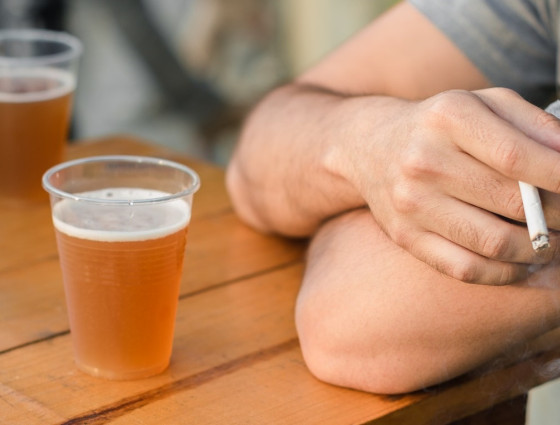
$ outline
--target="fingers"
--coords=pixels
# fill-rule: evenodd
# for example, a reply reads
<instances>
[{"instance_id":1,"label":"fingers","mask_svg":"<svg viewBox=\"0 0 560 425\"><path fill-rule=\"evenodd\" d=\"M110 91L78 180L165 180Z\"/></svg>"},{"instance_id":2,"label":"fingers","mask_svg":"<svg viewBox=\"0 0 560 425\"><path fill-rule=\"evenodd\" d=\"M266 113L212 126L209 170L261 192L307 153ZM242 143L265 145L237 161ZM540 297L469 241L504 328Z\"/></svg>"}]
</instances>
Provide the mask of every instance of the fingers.
<instances>
[{"instance_id":1,"label":"fingers","mask_svg":"<svg viewBox=\"0 0 560 425\"><path fill-rule=\"evenodd\" d=\"M490 285L503 285L518 281L528 276L528 266L524 264L503 262L486 258L459 246L435 233L429 232L423 232L417 235L413 244L409 249L412 255L444 274L463 282Z\"/></svg>"},{"instance_id":2,"label":"fingers","mask_svg":"<svg viewBox=\"0 0 560 425\"><path fill-rule=\"evenodd\" d=\"M518 182L507 177L468 154L454 147L448 147L442 148L441 143L433 142L429 139L430 135L423 134L412 142L410 148L401 151L398 159L392 163L392 170L393 176L392 185L385 189L391 192L392 203L404 214L415 208L423 194L431 193L433 197L442 193L502 216L518 221L524 221L525 215Z\"/></svg>"},{"instance_id":3,"label":"fingers","mask_svg":"<svg viewBox=\"0 0 560 425\"><path fill-rule=\"evenodd\" d=\"M506 217L517 222L524 221L524 212L518 182L509 179L464 153L460 153L443 150L435 152L428 147L419 148L411 155L405 155L399 169L399 176L390 189L390 203L395 211L384 220L384 228L399 245L408 249L411 244L411 239L417 231L430 231L448 239L454 243L479 255L498 261L543 264L548 263L556 254L557 244L553 244L552 248L538 253L534 252L526 225L516 225L501 218Z\"/></svg>"},{"instance_id":4,"label":"fingers","mask_svg":"<svg viewBox=\"0 0 560 425\"><path fill-rule=\"evenodd\" d=\"M560 152L560 119L538 107L527 102L518 94L511 90L494 88L473 92L484 101L493 112L508 122L513 123L517 129L540 144ZM554 229L560 229L560 195L546 191L541 190L541 198L545 213L547 224ZM510 211L514 211L519 207L515 198L510 198L513 200ZM536 162L534 158L528 158L526 162L535 166ZM513 219L517 219L515 215L502 214ZM511 191L506 190L509 194Z\"/></svg>"},{"instance_id":5,"label":"fingers","mask_svg":"<svg viewBox=\"0 0 560 425\"><path fill-rule=\"evenodd\" d=\"M560 195L546 191L541 190L540 193L541 200L545 214L546 221L549 228L551 229L560 230Z\"/></svg>"},{"instance_id":6,"label":"fingers","mask_svg":"<svg viewBox=\"0 0 560 425\"><path fill-rule=\"evenodd\" d=\"M418 223L410 220L408 225L401 225L400 229L389 228L385 230L394 241L417 258L429 264L436 269L457 279L475 283L498 284L510 283L525 276L526 268L529 264L547 264L558 257L559 245L559 238L557 233L551 233L550 248L537 253L532 248L526 227L508 222L498 217L477 208L465 205L441 205L437 211L433 209L425 216L433 218L430 223L421 223L425 227L417 227ZM460 204L459 200L447 203L452 203Z\"/></svg>"},{"instance_id":7,"label":"fingers","mask_svg":"<svg viewBox=\"0 0 560 425\"><path fill-rule=\"evenodd\" d=\"M518 182L506 177L465 153L455 153L455 159L447 152L440 152L437 167L438 172L430 178L439 186L443 193L467 203L510 219L521 222L525 220L524 209ZM557 201L560 202L560 196Z\"/></svg>"},{"instance_id":8,"label":"fingers","mask_svg":"<svg viewBox=\"0 0 560 425\"><path fill-rule=\"evenodd\" d=\"M525 134L541 144L556 150L560 152L560 120L553 115L545 111L538 107L527 102L518 94L512 90L496 88L473 92L484 101L493 112L508 122L512 123Z\"/></svg>"},{"instance_id":9,"label":"fingers","mask_svg":"<svg viewBox=\"0 0 560 425\"><path fill-rule=\"evenodd\" d=\"M430 99L425 105L422 124L432 129L446 130L451 140L462 150L510 179L523 181L556 193L560 192L560 153L541 143L553 135L549 145L560 145L560 135L553 117L518 97L512 95L506 96L511 92L503 89L473 93L459 91L443 94ZM537 129L537 123L545 123L542 129ZM497 114L495 110L499 111L502 115Z\"/></svg>"},{"instance_id":10,"label":"fingers","mask_svg":"<svg viewBox=\"0 0 560 425\"><path fill-rule=\"evenodd\" d=\"M531 264L547 264L558 256L558 240L553 238L549 249L536 252L533 249L526 226L512 223L486 211L452 198L442 198L439 203L437 220L434 220L436 212L432 215L432 220L423 223L425 229L441 236L470 251L488 259L505 262Z\"/></svg>"},{"instance_id":11,"label":"fingers","mask_svg":"<svg viewBox=\"0 0 560 425\"><path fill-rule=\"evenodd\" d=\"M437 181L440 188L445 193L464 202L518 222L525 222L525 213L518 182L506 177L476 160L471 156L464 154L460 161L453 160L446 152L439 152L437 161L432 164L433 168L438 170L430 177ZM560 229L560 195L549 191L541 190L540 195L548 227L556 230Z\"/></svg>"},{"instance_id":12,"label":"fingers","mask_svg":"<svg viewBox=\"0 0 560 425\"><path fill-rule=\"evenodd\" d=\"M524 181L544 189L542 199L547 219L551 228L560 228L560 152L560 121L504 88L472 93L461 91L446 92L414 105L409 110L410 125L404 126L406 138L395 138L395 144L390 144L393 154L389 153L391 168L382 177L384 190L367 202L380 225L395 242L416 257L443 273L464 281L489 284L506 284L526 276L528 264L548 264L560 251L558 236L551 233L551 249L537 253L533 250L526 225L519 224L525 217L518 181Z\"/></svg>"},{"instance_id":13,"label":"fingers","mask_svg":"<svg viewBox=\"0 0 560 425\"><path fill-rule=\"evenodd\" d=\"M527 267L531 264L547 264L558 257L560 246L559 234L551 232L550 249L538 252L534 251L525 225L510 222L489 212L449 197L441 196L437 198L429 197L418 197L415 202L406 202L408 214L395 216L384 231L399 245L416 257L443 273L457 279L472 283L500 285L514 282L527 276Z\"/></svg>"}]
</instances>

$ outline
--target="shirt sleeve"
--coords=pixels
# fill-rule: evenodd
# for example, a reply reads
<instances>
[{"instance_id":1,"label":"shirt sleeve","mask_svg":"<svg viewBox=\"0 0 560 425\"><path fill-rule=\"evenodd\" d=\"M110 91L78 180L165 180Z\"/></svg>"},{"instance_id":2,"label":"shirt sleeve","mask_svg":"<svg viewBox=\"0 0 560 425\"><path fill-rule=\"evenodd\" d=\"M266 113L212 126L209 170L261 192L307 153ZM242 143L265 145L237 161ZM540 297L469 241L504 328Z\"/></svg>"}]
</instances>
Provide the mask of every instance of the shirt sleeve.
<instances>
[{"instance_id":1,"label":"shirt sleeve","mask_svg":"<svg viewBox=\"0 0 560 425\"><path fill-rule=\"evenodd\" d=\"M557 1L547 0L407 0L415 7L449 38L495 86L507 87L516 91L529 101L543 107L556 97L557 31Z\"/></svg>"}]
</instances>

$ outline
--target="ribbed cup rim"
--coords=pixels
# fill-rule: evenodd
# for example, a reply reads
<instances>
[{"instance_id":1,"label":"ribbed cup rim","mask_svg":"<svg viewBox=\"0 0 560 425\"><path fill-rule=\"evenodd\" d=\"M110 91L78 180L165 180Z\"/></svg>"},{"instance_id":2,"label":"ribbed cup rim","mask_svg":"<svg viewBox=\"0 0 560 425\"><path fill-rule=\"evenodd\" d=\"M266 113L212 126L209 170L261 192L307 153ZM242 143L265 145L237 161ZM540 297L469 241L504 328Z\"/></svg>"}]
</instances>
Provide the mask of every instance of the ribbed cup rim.
<instances>
[{"instance_id":1,"label":"ribbed cup rim","mask_svg":"<svg viewBox=\"0 0 560 425\"><path fill-rule=\"evenodd\" d=\"M73 60L82 54L83 48L81 41L76 37L64 32L34 29L13 29L9 30L0 30L0 44L4 41L12 39L14 40L33 41L45 41L59 43L68 46L68 50L50 55L16 57L4 56L0 51L0 65L4 66L33 65L49 65Z\"/></svg>"},{"instance_id":2,"label":"ribbed cup rim","mask_svg":"<svg viewBox=\"0 0 560 425\"><path fill-rule=\"evenodd\" d=\"M51 168L45 172L42 178L42 184L44 189L51 194L59 197L88 203L108 205L125 205L146 204L161 203L185 197L193 194L200 188L200 179L197 173L190 168L182 164L172 161L155 157L126 155L106 155L102 156L96 156L67 161L57 165ZM190 176L192 182L188 187L181 191L164 196L126 200L127 199L118 199L94 198L71 193L59 189L53 186L50 182L50 178L56 173L69 168L87 163L100 163L102 162L123 162L141 164L149 164L168 167L178 170Z\"/></svg>"}]
</instances>

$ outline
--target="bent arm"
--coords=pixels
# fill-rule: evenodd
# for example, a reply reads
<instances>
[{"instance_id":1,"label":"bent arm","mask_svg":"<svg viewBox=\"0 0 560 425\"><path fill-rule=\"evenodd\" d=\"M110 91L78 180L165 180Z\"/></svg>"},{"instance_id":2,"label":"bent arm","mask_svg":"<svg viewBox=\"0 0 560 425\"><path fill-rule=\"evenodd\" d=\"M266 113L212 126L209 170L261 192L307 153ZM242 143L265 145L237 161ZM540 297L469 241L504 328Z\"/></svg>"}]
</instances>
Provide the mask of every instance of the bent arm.
<instances>
[{"instance_id":1,"label":"bent arm","mask_svg":"<svg viewBox=\"0 0 560 425\"><path fill-rule=\"evenodd\" d=\"M365 201L355 186L331 170L329 163L341 159L331 157L336 146L347 146L365 139L377 122L392 119L404 101L385 97L345 96L316 87L295 83L278 89L269 96L248 119L235 154L228 168L227 184L235 206L240 216L260 230L276 232L291 236L310 236L324 219L350 209L365 205ZM377 114L372 116L371 107L377 108Z\"/></svg>"},{"instance_id":2,"label":"bent arm","mask_svg":"<svg viewBox=\"0 0 560 425\"><path fill-rule=\"evenodd\" d=\"M391 10L295 81L272 92L257 105L245 124L236 150L228 168L227 183L234 205L242 218L259 229L294 236L309 236L324 219L365 204L355 185L332 171L332 152L337 151L336 147L347 145L349 140L367 142L370 137L388 138L375 126L402 114L407 103L402 99L421 99L450 88L476 89L488 86L488 82L459 51L414 8L404 1Z\"/></svg>"},{"instance_id":3,"label":"bent arm","mask_svg":"<svg viewBox=\"0 0 560 425\"><path fill-rule=\"evenodd\" d=\"M560 241L551 240L552 249L539 256L532 250L526 230L516 224L525 220L517 181L523 181L556 194L545 208L549 227L559 228L560 178L560 121L505 88L475 89L489 84L465 57L431 24L407 3L401 3L295 81L274 91L257 106L247 121L227 173L227 184L234 206L241 217L258 229L293 236L311 236L325 220L356 208L367 206L377 223L394 242L422 261L443 273L463 281L490 284L506 284L516 281L526 273L527 265L548 263L560 250Z\"/></svg>"},{"instance_id":4,"label":"bent arm","mask_svg":"<svg viewBox=\"0 0 560 425\"><path fill-rule=\"evenodd\" d=\"M471 370L500 355L512 353L516 349L523 351L523 344L560 325L560 293L559 264L550 265L518 284L506 286L491 286L467 284L442 275L419 261L390 241L380 229L367 211L357 210L334 219L321 228L311 244L303 286L297 302L296 322L304 357L311 371L320 379L338 385L378 393L402 393L416 390L445 381Z\"/></svg>"}]
</instances>

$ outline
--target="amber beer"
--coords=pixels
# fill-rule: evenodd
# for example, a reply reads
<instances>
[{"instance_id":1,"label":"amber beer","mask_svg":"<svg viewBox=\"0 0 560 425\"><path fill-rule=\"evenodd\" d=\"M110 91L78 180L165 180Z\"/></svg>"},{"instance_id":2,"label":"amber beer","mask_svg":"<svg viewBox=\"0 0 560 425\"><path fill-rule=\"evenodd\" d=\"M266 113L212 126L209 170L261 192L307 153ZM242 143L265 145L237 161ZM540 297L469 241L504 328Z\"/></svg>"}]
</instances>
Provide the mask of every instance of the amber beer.
<instances>
[{"instance_id":1,"label":"amber beer","mask_svg":"<svg viewBox=\"0 0 560 425\"><path fill-rule=\"evenodd\" d=\"M93 205L65 199L53 206L53 216L63 276L76 362L79 368L88 373L110 379L135 379L159 373L168 366L171 354L175 319L190 212L190 206L181 199L147 206L103 205L97 211ZM115 188L87 193L80 193L81 197L138 199L166 195L143 189Z\"/></svg>"},{"instance_id":2,"label":"amber beer","mask_svg":"<svg viewBox=\"0 0 560 425\"><path fill-rule=\"evenodd\" d=\"M48 169L62 160L66 141L74 82L73 76L69 72L50 69L45 70L21 71L9 77L0 75L0 193L11 199L26 199L31 200L45 198L45 194L41 187L41 176Z\"/></svg>"},{"instance_id":3,"label":"amber beer","mask_svg":"<svg viewBox=\"0 0 560 425\"><path fill-rule=\"evenodd\" d=\"M76 37L63 32L35 29L0 29L0 204L18 204L38 201L47 199L41 187L41 177L46 170L63 160L71 111L71 106L74 89L76 85L77 67L82 50L82 44Z\"/></svg>"}]
</instances>

